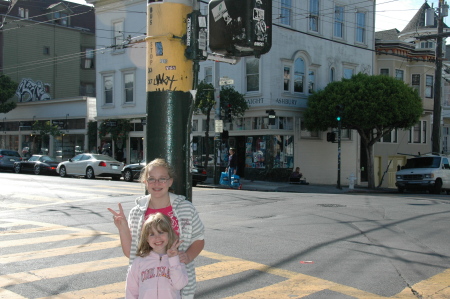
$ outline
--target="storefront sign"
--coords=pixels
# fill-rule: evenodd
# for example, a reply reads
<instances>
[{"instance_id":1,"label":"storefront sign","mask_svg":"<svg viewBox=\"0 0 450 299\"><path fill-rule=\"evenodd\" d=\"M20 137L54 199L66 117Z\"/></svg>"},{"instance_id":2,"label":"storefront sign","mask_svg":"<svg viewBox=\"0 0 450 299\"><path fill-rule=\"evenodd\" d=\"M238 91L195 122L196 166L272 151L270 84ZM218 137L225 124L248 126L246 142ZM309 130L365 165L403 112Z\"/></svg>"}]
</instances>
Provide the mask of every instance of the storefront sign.
<instances>
[{"instance_id":1,"label":"storefront sign","mask_svg":"<svg viewBox=\"0 0 450 299\"><path fill-rule=\"evenodd\" d=\"M249 98L251 99L246 99L248 105L250 106L255 105L264 104L264 98Z\"/></svg>"}]
</instances>

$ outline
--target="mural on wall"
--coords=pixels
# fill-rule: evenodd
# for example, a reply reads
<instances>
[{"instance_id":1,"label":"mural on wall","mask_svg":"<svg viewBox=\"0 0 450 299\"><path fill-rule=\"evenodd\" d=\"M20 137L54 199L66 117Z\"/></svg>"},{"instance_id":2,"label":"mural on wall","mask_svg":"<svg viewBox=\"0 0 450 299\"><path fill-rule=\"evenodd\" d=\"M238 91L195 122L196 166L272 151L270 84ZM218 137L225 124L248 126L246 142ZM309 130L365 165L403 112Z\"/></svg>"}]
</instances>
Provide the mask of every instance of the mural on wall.
<instances>
[{"instance_id":1,"label":"mural on wall","mask_svg":"<svg viewBox=\"0 0 450 299\"><path fill-rule=\"evenodd\" d=\"M47 93L51 84L45 83L45 84L41 81L37 81L35 82L31 79L27 78L23 78L16 91L16 95L18 96L19 102L41 101L46 100L50 100L51 96Z\"/></svg>"}]
</instances>

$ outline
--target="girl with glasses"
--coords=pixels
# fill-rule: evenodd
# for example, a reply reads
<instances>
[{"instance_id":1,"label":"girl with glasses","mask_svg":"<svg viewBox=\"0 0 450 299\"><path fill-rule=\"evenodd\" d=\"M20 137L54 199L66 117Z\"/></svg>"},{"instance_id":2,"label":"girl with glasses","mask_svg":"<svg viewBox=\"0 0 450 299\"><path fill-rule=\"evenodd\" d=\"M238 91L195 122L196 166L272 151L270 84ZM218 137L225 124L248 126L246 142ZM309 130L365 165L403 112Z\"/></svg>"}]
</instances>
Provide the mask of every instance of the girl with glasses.
<instances>
[{"instance_id":1,"label":"girl with glasses","mask_svg":"<svg viewBox=\"0 0 450 299\"><path fill-rule=\"evenodd\" d=\"M127 220L120 202L118 212L108 208L113 215L114 222L119 231L120 238L123 252L130 260L130 265L136 256L142 227L143 224L150 215L159 212L168 216L171 220L172 227L183 242L179 248L179 255L180 261L186 265L189 281L187 285L182 291L182 299L189 299L194 298L196 283L195 271L193 261L200 253L204 247L204 227L194 206L183 196L170 193L169 190L173 183L174 173L172 169L164 159L155 159L146 165L142 171L140 178L140 182L144 184L149 194L137 198L135 207L131 210Z\"/></svg>"}]
</instances>

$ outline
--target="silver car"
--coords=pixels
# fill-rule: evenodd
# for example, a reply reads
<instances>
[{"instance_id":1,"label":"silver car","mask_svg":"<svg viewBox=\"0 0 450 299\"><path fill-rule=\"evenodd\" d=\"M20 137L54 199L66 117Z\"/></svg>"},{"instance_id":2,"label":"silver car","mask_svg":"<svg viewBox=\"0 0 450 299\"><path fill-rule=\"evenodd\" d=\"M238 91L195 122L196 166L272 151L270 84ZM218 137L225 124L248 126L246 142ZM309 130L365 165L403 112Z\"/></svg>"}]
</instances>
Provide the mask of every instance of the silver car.
<instances>
[{"instance_id":1,"label":"silver car","mask_svg":"<svg viewBox=\"0 0 450 299\"><path fill-rule=\"evenodd\" d=\"M17 151L4 149L0 149L0 169L8 170L13 171L14 169L14 163L17 162L22 161L22 157L20 155Z\"/></svg>"},{"instance_id":2,"label":"silver car","mask_svg":"<svg viewBox=\"0 0 450 299\"><path fill-rule=\"evenodd\" d=\"M57 167L56 171L61 177L70 176L83 176L88 179L93 179L96 177L110 177L114 180L120 180L121 176L121 171L124 166L124 163L118 161L107 155L97 154L84 153L75 156L67 161L61 162Z\"/></svg>"}]
</instances>

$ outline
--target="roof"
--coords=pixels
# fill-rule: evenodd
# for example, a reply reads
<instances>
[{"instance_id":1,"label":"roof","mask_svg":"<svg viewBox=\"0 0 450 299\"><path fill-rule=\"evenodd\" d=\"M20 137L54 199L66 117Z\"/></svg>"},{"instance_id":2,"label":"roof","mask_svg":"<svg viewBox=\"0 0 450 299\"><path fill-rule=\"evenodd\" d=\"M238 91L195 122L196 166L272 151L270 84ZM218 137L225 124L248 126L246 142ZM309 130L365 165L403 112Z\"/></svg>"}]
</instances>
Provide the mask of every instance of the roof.
<instances>
[{"instance_id":1,"label":"roof","mask_svg":"<svg viewBox=\"0 0 450 299\"><path fill-rule=\"evenodd\" d=\"M376 40L395 41L399 41L398 34L399 36L400 31L395 28L393 29L375 32L375 38Z\"/></svg>"},{"instance_id":2,"label":"roof","mask_svg":"<svg viewBox=\"0 0 450 299\"><path fill-rule=\"evenodd\" d=\"M437 30L437 23L438 17L436 13L434 13L434 24L431 26L425 26L425 13L428 8L431 8L429 4L425 1L418 11L406 26L400 33L402 34L416 31L420 29L432 28L436 28ZM448 28L448 27L444 22L444 28Z\"/></svg>"}]
</instances>

